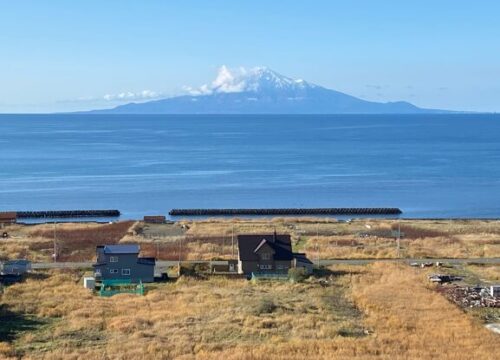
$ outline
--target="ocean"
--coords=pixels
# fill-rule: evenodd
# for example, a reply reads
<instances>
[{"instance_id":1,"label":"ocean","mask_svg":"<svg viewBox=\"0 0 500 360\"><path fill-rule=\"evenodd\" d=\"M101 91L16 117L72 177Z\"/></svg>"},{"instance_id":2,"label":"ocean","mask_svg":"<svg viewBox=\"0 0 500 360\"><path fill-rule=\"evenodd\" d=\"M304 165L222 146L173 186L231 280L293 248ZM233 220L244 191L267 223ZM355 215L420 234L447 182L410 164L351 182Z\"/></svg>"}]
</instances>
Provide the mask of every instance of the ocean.
<instances>
[{"instance_id":1,"label":"ocean","mask_svg":"<svg viewBox=\"0 0 500 360\"><path fill-rule=\"evenodd\" d=\"M407 218L500 218L500 115L476 114L428 115L205 115L0 115L0 210L119 209L124 219L135 219L150 214L166 214L171 208L272 207L400 207Z\"/></svg>"}]
</instances>

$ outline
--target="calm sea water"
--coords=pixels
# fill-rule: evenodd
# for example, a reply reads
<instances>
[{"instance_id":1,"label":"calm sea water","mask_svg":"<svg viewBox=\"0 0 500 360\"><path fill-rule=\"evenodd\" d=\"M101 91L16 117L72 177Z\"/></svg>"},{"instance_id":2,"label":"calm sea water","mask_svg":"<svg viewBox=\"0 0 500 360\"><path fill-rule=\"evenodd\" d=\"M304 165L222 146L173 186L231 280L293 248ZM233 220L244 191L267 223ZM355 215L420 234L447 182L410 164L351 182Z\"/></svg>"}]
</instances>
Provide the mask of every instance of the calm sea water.
<instances>
[{"instance_id":1,"label":"calm sea water","mask_svg":"<svg viewBox=\"0 0 500 360\"><path fill-rule=\"evenodd\" d=\"M0 210L31 210L115 208L121 210L124 218L138 218L146 214L166 214L170 208L199 207L401 207L405 217L500 217L500 115L430 115L236 116L0 115Z\"/></svg>"}]
</instances>

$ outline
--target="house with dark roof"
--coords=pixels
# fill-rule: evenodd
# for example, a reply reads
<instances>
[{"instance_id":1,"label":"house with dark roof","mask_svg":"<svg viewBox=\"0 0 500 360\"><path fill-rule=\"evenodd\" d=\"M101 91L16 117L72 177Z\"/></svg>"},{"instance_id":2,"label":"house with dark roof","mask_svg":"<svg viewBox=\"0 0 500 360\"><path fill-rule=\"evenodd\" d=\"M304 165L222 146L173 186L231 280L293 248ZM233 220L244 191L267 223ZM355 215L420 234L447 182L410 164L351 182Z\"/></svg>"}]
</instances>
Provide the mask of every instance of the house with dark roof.
<instances>
[{"instance_id":1,"label":"house with dark roof","mask_svg":"<svg viewBox=\"0 0 500 360\"><path fill-rule=\"evenodd\" d=\"M238 273L242 274L261 273L287 273L290 268L300 267L304 267L308 273L312 272L312 263L303 253L292 253L291 239L290 235L279 235L275 233L264 235L238 235L237 239L238 245Z\"/></svg>"},{"instance_id":2,"label":"house with dark roof","mask_svg":"<svg viewBox=\"0 0 500 360\"><path fill-rule=\"evenodd\" d=\"M140 249L139 245L135 244L120 244L118 245L111 245L97 246L96 250L97 256L97 262L93 264L96 280L122 280L125 282L140 283L153 282L154 278L155 258L145 257L139 257Z\"/></svg>"}]
</instances>

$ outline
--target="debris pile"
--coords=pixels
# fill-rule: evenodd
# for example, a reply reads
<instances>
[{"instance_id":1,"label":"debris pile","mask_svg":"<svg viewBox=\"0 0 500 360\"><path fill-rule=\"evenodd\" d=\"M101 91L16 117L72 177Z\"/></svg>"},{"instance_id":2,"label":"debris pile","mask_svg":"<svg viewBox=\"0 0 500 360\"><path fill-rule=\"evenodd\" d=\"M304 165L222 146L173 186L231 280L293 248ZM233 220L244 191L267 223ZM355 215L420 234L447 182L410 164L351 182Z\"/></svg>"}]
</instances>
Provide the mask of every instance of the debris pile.
<instances>
[{"instance_id":1,"label":"debris pile","mask_svg":"<svg viewBox=\"0 0 500 360\"><path fill-rule=\"evenodd\" d=\"M460 281L464 278L463 277L450 275L444 274L433 274L428 276L429 280L430 281L436 283L446 283L456 281Z\"/></svg>"},{"instance_id":2,"label":"debris pile","mask_svg":"<svg viewBox=\"0 0 500 360\"><path fill-rule=\"evenodd\" d=\"M481 287L463 287L459 286L447 287L442 286L437 289L440 292L449 300L461 307L491 307L500 308L500 298L491 296L487 288Z\"/></svg>"}]
</instances>

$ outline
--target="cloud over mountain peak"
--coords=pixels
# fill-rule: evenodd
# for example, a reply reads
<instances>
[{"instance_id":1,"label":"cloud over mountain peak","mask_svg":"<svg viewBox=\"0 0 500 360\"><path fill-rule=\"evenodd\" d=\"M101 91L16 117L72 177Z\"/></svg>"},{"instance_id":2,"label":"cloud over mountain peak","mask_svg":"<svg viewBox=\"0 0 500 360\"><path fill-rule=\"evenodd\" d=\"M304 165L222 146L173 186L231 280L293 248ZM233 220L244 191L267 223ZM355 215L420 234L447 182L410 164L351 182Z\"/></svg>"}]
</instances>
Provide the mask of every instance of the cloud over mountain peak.
<instances>
[{"instance_id":1,"label":"cloud over mountain peak","mask_svg":"<svg viewBox=\"0 0 500 360\"><path fill-rule=\"evenodd\" d=\"M280 74L266 67L257 67L249 68L241 67L233 69L223 65L218 70L216 78L209 84L205 84L197 88L187 87L183 88L191 95L207 95L221 93L255 92L260 91L273 89L286 90L293 90L302 89L308 87L316 87L316 85L310 84L300 79L295 80Z\"/></svg>"}]
</instances>

